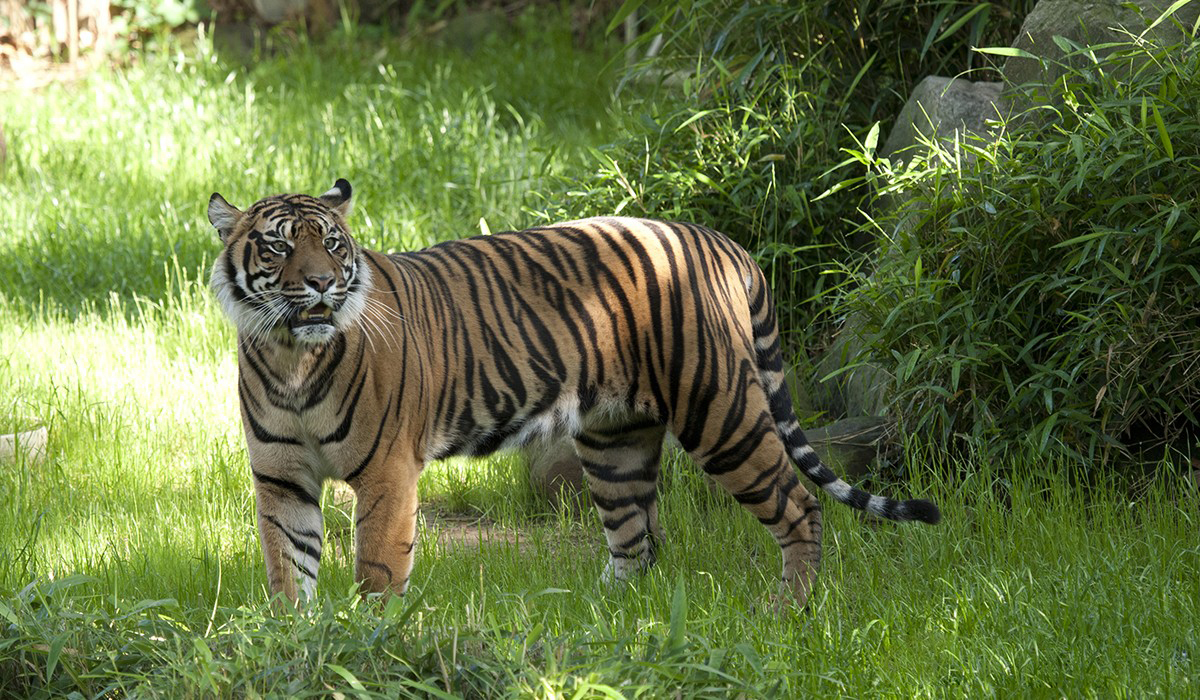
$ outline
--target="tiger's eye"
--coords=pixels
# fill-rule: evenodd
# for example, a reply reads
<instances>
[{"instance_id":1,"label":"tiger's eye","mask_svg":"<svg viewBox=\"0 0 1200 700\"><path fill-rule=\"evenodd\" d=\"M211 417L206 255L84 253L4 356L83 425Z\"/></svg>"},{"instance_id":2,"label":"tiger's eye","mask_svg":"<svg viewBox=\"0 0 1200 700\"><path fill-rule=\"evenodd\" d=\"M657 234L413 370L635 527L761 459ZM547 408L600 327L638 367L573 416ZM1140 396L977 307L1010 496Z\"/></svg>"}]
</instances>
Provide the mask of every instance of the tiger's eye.
<instances>
[{"instance_id":1,"label":"tiger's eye","mask_svg":"<svg viewBox=\"0 0 1200 700\"><path fill-rule=\"evenodd\" d=\"M330 237L325 239L324 243L327 251L331 252L335 252L341 245L340 240L334 237Z\"/></svg>"},{"instance_id":2,"label":"tiger's eye","mask_svg":"<svg viewBox=\"0 0 1200 700\"><path fill-rule=\"evenodd\" d=\"M281 240L266 242L266 248L272 253L276 255L283 256L287 254L289 250L289 247L287 243Z\"/></svg>"}]
</instances>

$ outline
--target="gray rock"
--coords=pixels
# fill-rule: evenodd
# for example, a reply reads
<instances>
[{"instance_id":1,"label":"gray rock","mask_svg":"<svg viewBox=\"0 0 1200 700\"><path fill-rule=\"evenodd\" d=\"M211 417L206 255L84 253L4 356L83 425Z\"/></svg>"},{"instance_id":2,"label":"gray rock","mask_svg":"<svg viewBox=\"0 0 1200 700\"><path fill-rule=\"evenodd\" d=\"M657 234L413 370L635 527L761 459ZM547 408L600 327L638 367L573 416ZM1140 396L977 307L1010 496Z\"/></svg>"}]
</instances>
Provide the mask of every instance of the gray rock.
<instances>
[{"instance_id":1,"label":"gray rock","mask_svg":"<svg viewBox=\"0 0 1200 700\"><path fill-rule=\"evenodd\" d=\"M814 393L815 407L833 416L880 416L885 414L887 408L886 393L890 383L890 376L878 366L868 363L860 364L859 355L871 340L871 335L866 331L864 319L857 315L850 315L843 321L833 342L818 361L820 378L834 373L852 364L856 365L817 385Z\"/></svg>"},{"instance_id":2,"label":"gray rock","mask_svg":"<svg viewBox=\"0 0 1200 700\"><path fill-rule=\"evenodd\" d=\"M906 161L923 151L923 142L935 141L964 161L974 158L973 154L960 148L964 141L975 138L990 138L998 124L1011 116L1010 102L1003 94L1004 83L928 76L913 89L879 154L897 161ZM818 363L821 376L826 376L850 365L857 365L818 386L817 407L835 416L880 416L887 412L886 396L892 379L880 366L858 363L861 352L872 340L866 319L853 315L844 320L835 340ZM925 213L909 203L910 197L906 191L880 198L876 205L881 210L897 214L898 234L909 230ZM875 242L865 237L852 243L861 250L866 249Z\"/></svg>"},{"instance_id":3,"label":"gray rock","mask_svg":"<svg viewBox=\"0 0 1200 700\"><path fill-rule=\"evenodd\" d=\"M456 15L447 21L436 24L429 30L437 42L464 52L470 53L482 47L488 40L498 36L510 23L505 13L500 8L484 8L484 9L464 11Z\"/></svg>"},{"instance_id":4,"label":"gray rock","mask_svg":"<svg viewBox=\"0 0 1200 700\"><path fill-rule=\"evenodd\" d=\"M337 18L338 8L335 0L250 0L260 21L271 25L286 22L303 22L310 33L319 35L332 28Z\"/></svg>"},{"instance_id":5,"label":"gray rock","mask_svg":"<svg viewBox=\"0 0 1200 700\"><path fill-rule=\"evenodd\" d=\"M894 425L885 418L874 416L861 416L843 419L828 425L804 431L806 436L824 463L840 476L855 479L865 476L870 470L870 465L879 455L887 450L895 434Z\"/></svg>"},{"instance_id":6,"label":"gray rock","mask_svg":"<svg viewBox=\"0 0 1200 700\"><path fill-rule=\"evenodd\" d=\"M48 430L44 426L33 430L4 435L0 435L0 463L22 457L30 464L38 463L44 461L48 453Z\"/></svg>"},{"instance_id":7,"label":"gray rock","mask_svg":"<svg viewBox=\"0 0 1200 700\"><path fill-rule=\"evenodd\" d=\"M259 18L270 24L277 24L289 19L303 17L308 7L308 0L252 0L253 7Z\"/></svg>"},{"instance_id":8,"label":"gray rock","mask_svg":"<svg viewBox=\"0 0 1200 700\"><path fill-rule=\"evenodd\" d=\"M1022 57L1009 57L1002 68L1006 82L1015 86L1030 84L1050 84L1063 75L1064 51L1055 42L1056 35L1081 46L1132 41L1131 35L1139 35L1172 4L1173 0L1041 0L1027 17L1013 46L1048 60L1041 61ZM1175 20L1190 28L1200 16L1200 2L1193 1L1177 10L1172 17L1159 24L1147 33L1146 38L1162 43L1169 43L1181 40L1183 36Z\"/></svg>"},{"instance_id":9,"label":"gray rock","mask_svg":"<svg viewBox=\"0 0 1200 700\"><path fill-rule=\"evenodd\" d=\"M987 123L1006 118L1008 113L1006 100L1001 96L1003 83L982 81L974 82L959 78L928 76L915 87L899 115L879 155L888 157L897 156L903 158L915 147L919 147L920 140L936 138L947 148L953 149L956 141L969 133L986 136L993 128Z\"/></svg>"}]
</instances>

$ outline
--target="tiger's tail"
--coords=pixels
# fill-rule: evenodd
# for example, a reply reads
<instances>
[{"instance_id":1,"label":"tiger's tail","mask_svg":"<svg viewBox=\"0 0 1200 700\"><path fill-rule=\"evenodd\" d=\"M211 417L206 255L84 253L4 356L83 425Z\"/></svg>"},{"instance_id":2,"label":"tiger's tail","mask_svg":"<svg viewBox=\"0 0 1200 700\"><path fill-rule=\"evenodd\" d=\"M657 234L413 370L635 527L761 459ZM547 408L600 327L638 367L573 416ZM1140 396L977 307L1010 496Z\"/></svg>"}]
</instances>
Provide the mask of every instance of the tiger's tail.
<instances>
[{"instance_id":1,"label":"tiger's tail","mask_svg":"<svg viewBox=\"0 0 1200 700\"><path fill-rule=\"evenodd\" d=\"M752 331L759 374L769 399L770 409L778 433L784 442L790 457L806 476L837 500L852 507L882 518L898 521L918 520L930 524L938 523L942 515L934 503L925 499L896 500L872 494L849 484L838 476L822 462L808 441L796 418L784 376L784 367L774 302L761 270L755 266L748 278Z\"/></svg>"}]
</instances>

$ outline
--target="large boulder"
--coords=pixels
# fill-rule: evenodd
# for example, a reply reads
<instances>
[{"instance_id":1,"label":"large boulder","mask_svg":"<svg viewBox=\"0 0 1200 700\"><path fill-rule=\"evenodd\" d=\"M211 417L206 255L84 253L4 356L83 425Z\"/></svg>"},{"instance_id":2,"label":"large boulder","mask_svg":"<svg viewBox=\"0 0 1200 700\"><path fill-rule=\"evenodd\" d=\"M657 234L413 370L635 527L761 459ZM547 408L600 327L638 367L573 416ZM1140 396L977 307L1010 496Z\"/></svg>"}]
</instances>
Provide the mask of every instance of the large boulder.
<instances>
[{"instance_id":1,"label":"large boulder","mask_svg":"<svg viewBox=\"0 0 1200 700\"><path fill-rule=\"evenodd\" d=\"M935 142L958 157L969 158L974 156L960 148L964 140L976 137L988 138L998 124L1010 116L1009 102L1003 95L1003 83L934 76L927 76L915 87L899 115L879 153L895 162L908 160L924 150L924 143ZM879 367L859 361L861 350L872 342L865 319L849 316L844 320L836 338L818 362L818 371L822 376L837 375L815 388L816 407L835 416L880 416L886 413L889 375ZM903 192L883 199L876 206L904 213L908 197ZM866 250L873 242L866 233L852 242L860 250ZM922 212L916 211L900 219L902 228L919 218Z\"/></svg>"},{"instance_id":2,"label":"large boulder","mask_svg":"<svg viewBox=\"0 0 1200 700\"><path fill-rule=\"evenodd\" d=\"M1084 46L1129 41L1146 31L1146 38L1161 43L1171 43L1184 38L1180 26L1192 27L1200 16L1200 2L1193 1L1177 9L1174 14L1147 31L1147 26L1158 18L1173 4L1172 0L1041 0L1026 18L1013 47L1046 59L1041 61L1019 56L1009 57L1002 68L1006 83L1016 86L1041 83L1049 85L1063 75L1064 51L1059 42L1069 49L1071 45L1061 40Z\"/></svg>"},{"instance_id":3,"label":"large boulder","mask_svg":"<svg viewBox=\"0 0 1200 700\"><path fill-rule=\"evenodd\" d=\"M832 416L881 416L887 413L887 392L890 382L890 375L879 366L860 360L861 353L872 342L872 337L865 329L864 318L851 314L843 320L833 341L817 361L816 366L820 377L831 377L814 385L813 398L813 407Z\"/></svg>"},{"instance_id":4,"label":"large boulder","mask_svg":"<svg viewBox=\"0 0 1200 700\"><path fill-rule=\"evenodd\" d=\"M924 139L932 140L936 137L947 148L953 149L956 143L969 133L985 135L993 129L989 123L1005 119L1008 115L1007 102L1002 96L1003 83L982 81L973 82L966 79L928 76L915 87L899 115L880 153L882 156L903 158Z\"/></svg>"},{"instance_id":5,"label":"large boulder","mask_svg":"<svg viewBox=\"0 0 1200 700\"><path fill-rule=\"evenodd\" d=\"M858 416L840 420L832 423L805 431L807 439L826 465L840 476L854 480L860 479L868 474L872 463L892 446L895 433L894 423L884 418L876 416Z\"/></svg>"}]
</instances>

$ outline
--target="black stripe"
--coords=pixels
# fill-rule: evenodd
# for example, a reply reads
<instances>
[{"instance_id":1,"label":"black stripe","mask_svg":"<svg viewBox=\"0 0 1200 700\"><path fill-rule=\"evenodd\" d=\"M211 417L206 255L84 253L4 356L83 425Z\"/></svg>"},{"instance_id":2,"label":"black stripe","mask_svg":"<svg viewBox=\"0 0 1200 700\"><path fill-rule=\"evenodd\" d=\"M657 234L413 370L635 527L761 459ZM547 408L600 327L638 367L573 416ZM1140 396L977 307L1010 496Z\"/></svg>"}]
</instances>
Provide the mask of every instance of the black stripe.
<instances>
[{"instance_id":1,"label":"black stripe","mask_svg":"<svg viewBox=\"0 0 1200 700\"><path fill-rule=\"evenodd\" d=\"M657 496L656 489L651 488L646 493L640 494L632 494L608 498L592 492L591 496L593 503L603 510L609 511L613 511L626 506L635 505L643 508L654 502Z\"/></svg>"},{"instance_id":2,"label":"black stripe","mask_svg":"<svg viewBox=\"0 0 1200 700\"><path fill-rule=\"evenodd\" d=\"M301 486L293 482L263 474L259 472L252 471L253 477L258 481L262 483L269 484L292 494L299 500L309 505L319 508L320 506L318 498L304 490Z\"/></svg>"},{"instance_id":3,"label":"black stripe","mask_svg":"<svg viewBox=\"0 0 1200 700\"><path fill-rule=\"evenodd\" d=\"M387 408L383 413L376 436L371 447L358 466L353 469L343 480L350 482L359 476L369 463L375 454L380 443L383 429L389 416L392 398L389 398L389 402Z\"/></svg>"},{"instance_id":4,"label":"black stripe","mask_svg":"<svg viewBox=\"0 0 1200 700\"><path fill-rule=\"evenodd\" d=\"M319 562L321 558L322 552L320 547L321 539L317 533L310 531L295 532L287 528L272 515L266 515L265 517L268 521L279 529L289 540L292 544L294 548L302 553L315 558ZM308 543L300 539L299 536L303 536L317 539L317 547L314 547Z\"/></svg>"},{"instance_id":5,"label":"black stripe","mask_svg":"<svg viewBox=\"0 0 1200 700\"><path fill-rule=\"evenodd\" d=\"M275 435L267 431L254 417L251 411L247 405L244 388L239 385L239 395L242 401L243 407L243 414L246 418L256 439L261 442L281 444L300 445L300 441L289 437Z\"/></svg>"},{"instance_id":6,"label":"black stripe","mask_svg":"<svg viewBox=\"0 0 1200 700\"><path fill-rule=\"evenodd\" d=\"M334 374L341 363L346 349L345 334L338 333L332 345L322 346L319 360L326 360L324 366L314 380L313 373L306 379L305 384L299 393L307 392L309 396L301 410L307 410L315 406L323 400L331 388Z\"/></svg>"},{"instance_id":7,"label":"black stripe","mask_svg":"<svg viewBox=\"0 0 1200 700\"><path fill-rule=\"evenodd\" d=\"M643 511L639 509L632 509L623 516L619 517L607 517L602 520L603 528L614 531L619 529L625 524L634 518L642 515ZM645 532L639 533L644 536Z\"/></svg>"},{"instance_id":8,"label":"black stripe","mask_svg":"<svg viewBox=\"0 0 1200 700\"><path fill-rule=\"evenodd\" d=\"M743 465L766 437L770 433L774 432L773 426L766 426L768 417L764 415L760 417L755 426L744 435L740 440L720 451L705 457L703 467L706 472L713 475L728 473Z\"/></svg>"},{"instance_id":9,"label":"black stripe","mask_svg":"<svg viewBox=\"0 0 1200 700\"><path fill-rule=\"evenodd\" d=\"M581 465L588 474L595 478L608 483L648 482L652 484L656 482L655 474L644 466L642 469L631 469L627 471L621 471L622 466L612 466L598 463L584 459L580 459ZM658 460L656 456L652 463L657 464Z\"/></svg>"},{"instance_id":10,"label":"black stripe","mask_svg":"<svg viewBox=\"0 0 1200 700\"><path fill-rule=\"evenodd\" d=\"M639 544L647 539L648 533L644 530L636 533L632 536L623 541L616 544L617 548L624 551L628 551L633 549L635 545Z\"/></svg>"},{"instance_id":11,"label":"black stripe","mask_svg":"<svg viewBox=\"0 0 1200 700\"><path fill-rule=\"evenodd\" d=\"M393 582L394 578L393 573L390 567L380 562L364 559L360 559L361 564L383 571L386 575L389 583Z\"/></svg>"},{"instance_id":12,"label":"black stripe","mask_svg":"<svg viewBox=\"0 0 1200 700\"><path fill-rule=\"evenodd\" d=\"M316 573L304 566L299 562L293 559L293 563L296 569L301 573L307 577L311 579L315 580L317 577Z\"/></svg>"},{"instance_id":13,"label":"black stripe","mask_svg":"<svg viewBox=\"0 0 1200 700\"><path fill-rule=\"evenodd\" d=\"M789 502L786 495L780 490L776 490L776 495L775 510L771 517L758 517L759 522L768 527L773 526L781 522L786 512L786 508Z\"/></svg>"},{"instance_id":14,"label":"black stripe","mask_svg":"<svg viewBox=\"0 0 1200 700\"><path fill-rule=\"evenodd\" d=\"M355 526L356 528L362 524L373 512L382 500L385 494L379 494L365 512L355 518Z\"/></svg>"},{"instance_id":15,"label":"black stripe","mask_svg":"<svg viewBox=\"0 0 1200 700\"><path fill-rule=\"evenodd\" d=\"M322 445L334 442L340 442L344 440L348 434L352 423L361 394L365 385L368 372L364 372L355 395L348 408L342 422L336 430L318 441Z\"/></svg>"}]
</instances>

